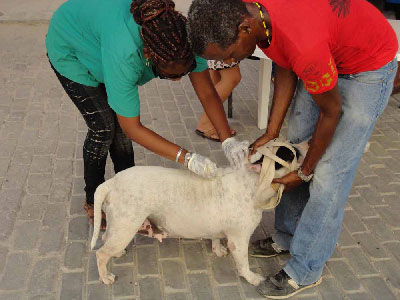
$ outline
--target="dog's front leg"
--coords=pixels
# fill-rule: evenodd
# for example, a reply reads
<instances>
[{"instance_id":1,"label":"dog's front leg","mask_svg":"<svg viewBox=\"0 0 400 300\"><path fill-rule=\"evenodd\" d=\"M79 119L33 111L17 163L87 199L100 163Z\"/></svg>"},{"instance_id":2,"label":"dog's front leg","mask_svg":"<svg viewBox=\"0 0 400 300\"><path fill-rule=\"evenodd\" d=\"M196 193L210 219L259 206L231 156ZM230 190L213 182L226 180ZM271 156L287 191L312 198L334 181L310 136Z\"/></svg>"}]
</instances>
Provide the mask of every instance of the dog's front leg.
<instances>
[{"instance_id":1,"label":"dog's front leg","mask_svg":"<svg viewBox=\"0 0 400 300\"><path fill-rule=\"evenodd\" d=\"M227 255L228 253L227 248L221 245L220 240L221 239L212 239L212 250L214 254L218 257L222 257Z\"/></svg>"},{"instance_id":2,"label":"dog's front leg","mask_svg":"<svg viewBox=\"0 0 400 300\"><path fill-rule=\"evenodd\" d=\"M262 281L266 279L260 275L255 273L251 271L249 267L248 254L248 245L250 236L246 234L243 235L243 231L241 232L239 231L231 235L227 234L228 240L228 247L235 261L240 276L244 277L250 284L257 286Z\"/></svg>"}]
</instances>

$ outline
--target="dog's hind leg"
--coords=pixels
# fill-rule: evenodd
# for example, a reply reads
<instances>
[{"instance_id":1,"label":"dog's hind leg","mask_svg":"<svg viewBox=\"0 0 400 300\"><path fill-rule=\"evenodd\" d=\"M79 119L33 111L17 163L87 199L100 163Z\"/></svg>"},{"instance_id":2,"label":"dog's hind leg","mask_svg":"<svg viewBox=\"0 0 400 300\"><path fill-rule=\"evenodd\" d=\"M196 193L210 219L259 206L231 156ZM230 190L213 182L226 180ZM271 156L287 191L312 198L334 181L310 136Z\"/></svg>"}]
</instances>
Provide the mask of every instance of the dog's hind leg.
<instances>
[{"instance_id":1,"label":"dog's hind leg","mask_svg":"<svg viewBox=\"0 0 400 300\"><path fill-rule=\"evenodd\" d=\"M250 284L257 286L260 282L264 280L262 276L251 271L249 267L248 254L248 247L250 236L246 234L242 231L238 230L235 234L227 234L228 240L228 246L231 253L235 261L240 276L244 277Z\"/></svg>"},{"instance_id":2,"label":"dog's hind leg","mask_svg":"<svg viewBox=\"0 0 400 300\"><path fill-rule=\"evenodd\" d=\"M228 253L227 248L221 245L220 239L212 239L212 250L214 254L218 257L222 257L227 255Z\"/></svg>"},{"instance_id":3,"label":"dog's hind leg","mask_svg":"<svg viewBox=\"0 0 400 300\"><path fill-rule=\"evenodd\" d=\"M107 271L107 263L111 257L117 257L123 255L125 249L134 236L135 233L142 223L147 216L142 217L138 216L132 219L122 219L120 215L119 218L110 218L110 222L108 222L108 227L106 239L104 244L96 253L98 269L100 281L106 284L111 284L115 281L115 276Z\"/></svg>"}]
</instances>

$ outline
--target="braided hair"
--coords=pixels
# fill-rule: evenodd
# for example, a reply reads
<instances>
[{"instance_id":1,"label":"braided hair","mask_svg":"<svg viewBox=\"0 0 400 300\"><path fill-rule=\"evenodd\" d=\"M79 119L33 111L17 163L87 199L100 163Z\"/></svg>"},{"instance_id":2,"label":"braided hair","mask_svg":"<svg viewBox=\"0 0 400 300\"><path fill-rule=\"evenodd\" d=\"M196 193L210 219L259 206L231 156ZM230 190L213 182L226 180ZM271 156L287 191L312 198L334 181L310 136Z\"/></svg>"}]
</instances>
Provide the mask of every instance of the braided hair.
<instances>
[{"instance_id":1,"label":"braided hair","mask_svg":"<svg viewBox=\"0 0 400 300\"><path fill-rule=\"evenodd\" d=\"M141 26L140 33L145 46L149 50L151 59L156 64L166 64L171 61L181 61L186 62L195 59L186 32L186 18L180 13L175 10L175 3L170 0L133 0L131 4L131 12L136 23Z\"/></svg>"}]
</instances>

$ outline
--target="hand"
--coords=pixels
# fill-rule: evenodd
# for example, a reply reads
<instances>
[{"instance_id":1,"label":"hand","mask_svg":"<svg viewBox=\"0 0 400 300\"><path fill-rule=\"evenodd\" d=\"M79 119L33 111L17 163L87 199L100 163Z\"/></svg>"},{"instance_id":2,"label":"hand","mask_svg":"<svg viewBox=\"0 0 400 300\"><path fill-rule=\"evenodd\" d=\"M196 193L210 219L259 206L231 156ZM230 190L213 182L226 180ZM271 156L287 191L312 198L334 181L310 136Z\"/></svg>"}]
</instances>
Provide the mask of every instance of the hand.
<instances>
[{"instance_id":1,"label":"hand","mask_svg":"<svg viewBox=\"0 0 400 300\"><path fill-rule=\"evenodd\" d=\"M303 183L303 180L298 176L297 171L298 170L295 170L280 178L276 178L272 180L272 183L277 183L284 184L285 186L285 190L289 190L294 188L298 186Z\"/></svg>"},{"instance_id":2,"label":"hand","mask_svg":"<svg viewBox=\"0 0 400 300\"><path fill-rule=\"evenodd\" d=\"M216 176L216 172L217 168L216 164L210 160L210 159L199 154L193 153L191 158L188 163L188 169L195 173L196 174L205 178L211 178Z\"/></svg>"},{"instance_id":3,"label":"hand","mask_svg":"<svg viewBox=\"0 0 400 300\"><path fill-rule=\"evenodd\" d=\"M243 141L239 141L234 138L235 137L230 137L223 141L222 145L225 155L229 162L231 166L237 169L241 167L243 163L243 161L247 158L248 154L248 151L249 143L247 140Z\"/></svg>"},{"instance_id":4,"label":"hand","mask_svg":"<svg viewBox=\"0 0 400 300\"><path fill-rule=\"evenodd\" d=\"M251 153L249 154L253 155L255 154L257 149L265 144L271 140L275 138L276 137L269 136L268 134L264 134L260 137L254 142L250 145L251 151Z\"/></svg>"}]
</instances>

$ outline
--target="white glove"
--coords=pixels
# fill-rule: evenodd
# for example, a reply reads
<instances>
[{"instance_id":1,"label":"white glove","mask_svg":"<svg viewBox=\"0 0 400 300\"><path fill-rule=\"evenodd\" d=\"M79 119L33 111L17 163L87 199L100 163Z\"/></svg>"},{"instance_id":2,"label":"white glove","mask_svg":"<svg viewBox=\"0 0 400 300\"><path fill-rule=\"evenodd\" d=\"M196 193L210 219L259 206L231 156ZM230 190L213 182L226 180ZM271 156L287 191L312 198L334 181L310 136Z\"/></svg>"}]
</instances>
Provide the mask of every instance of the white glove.
<instances>
[{"instance_id":1,"label":"white glove","mask_svg":"<svg viewBox=\"0 0 400 300\"><path fill-rule=\"evenodd\" d=\"M248 150L249 144L248 140L242 141L238 141L233 137L231 137L223 141L222 145L225 155L229 162L232 167L236 168L236 169L241 167L243 163L247 158L249 149Z\"/></svg>"},{"instance_id":2,"label":"white glove","mask_svg":"<svg viewBox=\"0 0 400 300\"><path fill-rule=\"evenodd\" d=\"M193 153L188 163L188 169L195 173L196 174L205 178L211 178L216 176L216 172L217 168L216 164L210 160L210 159L199 154Z\"/></svg>"}]
</instances>

